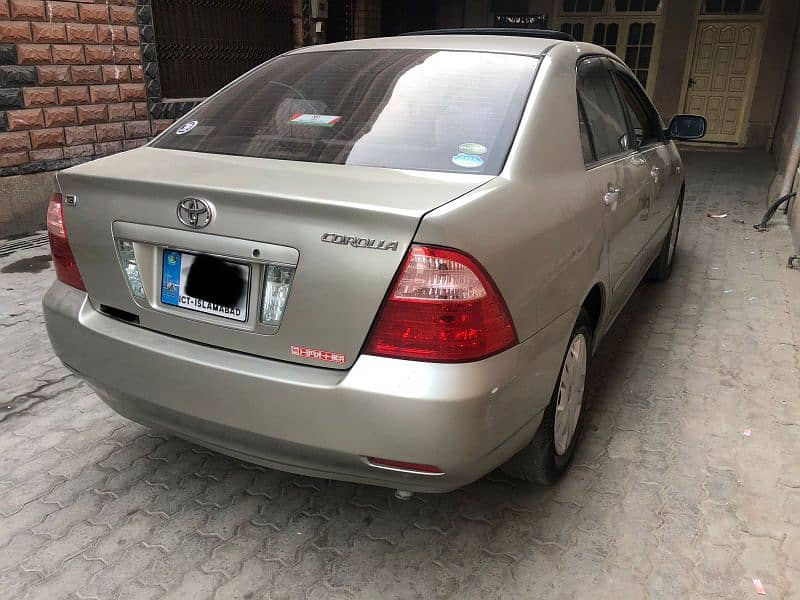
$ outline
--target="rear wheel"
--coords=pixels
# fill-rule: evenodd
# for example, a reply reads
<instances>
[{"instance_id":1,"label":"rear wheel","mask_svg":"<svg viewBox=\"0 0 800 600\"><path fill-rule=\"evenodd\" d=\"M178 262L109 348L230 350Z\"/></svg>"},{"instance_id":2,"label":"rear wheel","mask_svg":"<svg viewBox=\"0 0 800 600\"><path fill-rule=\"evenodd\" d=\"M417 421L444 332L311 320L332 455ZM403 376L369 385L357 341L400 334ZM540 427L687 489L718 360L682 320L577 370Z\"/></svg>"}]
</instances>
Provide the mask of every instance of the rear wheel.
<instances>
[{"instance_id":1,"label":"rear wheel","mask_svg":"<svg viewBox=\"0 0 800 600\"><path fill-rule=\"evenodd\" d=\"M673 218L670 229L662 245L661 251L653 264L647 274L648 279L654 281L664 281L669 278L671 274L678 237L684 196L684 190L681 190L680 196L674 211Z\"/></svg>"},{"instance_id":2,"label":"rear wheel","mask_svg":"<svg viewBox=\"0 0 800 600\"><path fill-rule=\"evenodd\" d=\"M538 430L530 443L500 468L510 476L538 484L551 484L557 481L569 466L584 421L586 384L592 355L592 331L590 317L582 309L572 333L556 387Z\"/></svg>"}]
</instances>

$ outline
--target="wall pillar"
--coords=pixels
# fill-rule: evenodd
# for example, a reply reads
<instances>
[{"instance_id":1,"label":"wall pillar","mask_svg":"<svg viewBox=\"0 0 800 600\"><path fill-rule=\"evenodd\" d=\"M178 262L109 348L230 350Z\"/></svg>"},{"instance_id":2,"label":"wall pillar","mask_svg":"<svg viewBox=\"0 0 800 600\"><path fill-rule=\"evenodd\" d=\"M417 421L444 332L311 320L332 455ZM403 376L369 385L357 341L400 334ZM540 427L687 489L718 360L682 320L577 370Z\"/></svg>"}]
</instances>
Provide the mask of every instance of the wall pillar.
<instances>
[{"instance_id":1,"label":"wall pillar","mask_svg":"<svg viewBox=\"0 0 800 600\"><path fill-rule=\"evenodd\" d=\"M354 39L377 37L381 35L381 0L355 0L354 19Z\"/></svg>"}]
</instances>

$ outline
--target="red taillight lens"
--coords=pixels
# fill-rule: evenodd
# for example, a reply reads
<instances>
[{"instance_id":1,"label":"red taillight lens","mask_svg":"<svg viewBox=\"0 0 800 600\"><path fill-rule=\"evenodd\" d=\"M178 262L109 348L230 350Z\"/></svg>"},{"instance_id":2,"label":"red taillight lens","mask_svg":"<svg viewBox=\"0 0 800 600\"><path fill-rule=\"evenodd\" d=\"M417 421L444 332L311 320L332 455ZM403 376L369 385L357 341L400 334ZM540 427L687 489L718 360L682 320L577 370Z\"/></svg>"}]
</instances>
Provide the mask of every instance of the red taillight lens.
<instances>
[{"instance_id":1,"label":"red taillight lens","mask_svg":"<svg viewBox=\"0 0 800 600\"><path fill-rule=\"evenodd\" d=\"M63 203L62 194L54 193L49 204L47 214L47 225L52 256L57 278L64 283L85 291L85 287L69 244L63 217Z\"/></svg>"},{"instance_id":2,"label":"red taillight lens","mask_svg":"<svg viewBox=\"0 0 800 600\"><path fill-rule=\"evenodd\" d=\"M500 352L517 343L517 336L505 303L496 287L481 266L471 257L451 249L414 245L410 250L388 297L384 303L365 347L365 353L388 357L440 362L462 362L478 360Z\"/></svg>"}]
</instances>

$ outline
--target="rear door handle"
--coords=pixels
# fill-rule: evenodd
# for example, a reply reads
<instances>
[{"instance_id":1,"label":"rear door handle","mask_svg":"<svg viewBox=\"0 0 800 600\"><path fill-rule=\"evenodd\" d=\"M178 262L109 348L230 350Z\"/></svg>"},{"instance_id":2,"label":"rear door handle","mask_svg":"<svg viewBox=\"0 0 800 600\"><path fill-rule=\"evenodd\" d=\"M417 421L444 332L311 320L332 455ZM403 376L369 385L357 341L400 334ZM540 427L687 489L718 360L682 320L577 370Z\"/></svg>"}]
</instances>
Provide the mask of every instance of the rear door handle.
<instances>
[{"instance_id":1,"label":"rear door handle","mask_svg":"<svg viewBox=\"0 0 800 600\"><path fill-rule=\"evenodd\" d=\"M650 172L651 176L656 182L657 183L660 176L661 169L657 166L653 166Z\"/></svg>"},{"instance_id":2,"label":"rear door handle","mask_svg":"<svg viewBox=\"0 0 800 600\"><path fill-rule=\"evenodd\" d=\"M631 163L635 165L640 166L646 164L647 160L645 157L639 154L634 154L631 158Z\"/></svg>"},{"instance_id":3,"label":"rear door handle","mask_svg":"<svg viewBox=\"0 0 800 600\"><path fill-rule=\"evenodd\" d=\"M620 199L621 189L614 186L610 185L607 192L604 196L603 202L607 206L611 207L615 207L619 200Z\"/></svg>"}]
</instances>

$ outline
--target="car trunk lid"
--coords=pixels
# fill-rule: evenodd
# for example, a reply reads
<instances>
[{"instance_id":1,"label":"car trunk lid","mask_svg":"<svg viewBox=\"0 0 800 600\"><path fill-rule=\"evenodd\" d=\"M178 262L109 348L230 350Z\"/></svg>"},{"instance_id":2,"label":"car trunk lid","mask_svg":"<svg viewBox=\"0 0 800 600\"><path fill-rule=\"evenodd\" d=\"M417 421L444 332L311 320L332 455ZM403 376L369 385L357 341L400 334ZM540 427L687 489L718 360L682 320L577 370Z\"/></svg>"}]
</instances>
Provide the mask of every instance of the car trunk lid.
<instances>
[{"instance_id":1,"label":"car trunk lid","mask_svg":"<svg viewBox=\"0 0 800 600\"><path fill-rule=\"evenodd\" d=\"M489 181L493 176L414 171L227 156L146 147L75 167L58 174L62 194L76 199L64 209L69 239L93 306L114 315L121 311L136 316L141 326L202 343L271 358L331 368L348 368L356 359L387 290L411 242L422 215ZM235 320L162 303L166 250L214 256L247 266L250 278L245 320ZM278 327L261 324L259 311L265 275L270 264L297 267L283 316ZM135 299L125 277L118 245L122 239L133 243L147 298ZM202 199L213 207L213 220L200 230L183 224L178 218L178 204L187 197Z\"/></svg>"}]
</instances>

